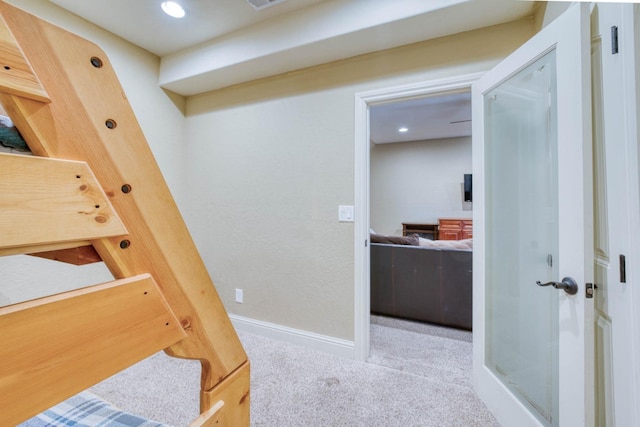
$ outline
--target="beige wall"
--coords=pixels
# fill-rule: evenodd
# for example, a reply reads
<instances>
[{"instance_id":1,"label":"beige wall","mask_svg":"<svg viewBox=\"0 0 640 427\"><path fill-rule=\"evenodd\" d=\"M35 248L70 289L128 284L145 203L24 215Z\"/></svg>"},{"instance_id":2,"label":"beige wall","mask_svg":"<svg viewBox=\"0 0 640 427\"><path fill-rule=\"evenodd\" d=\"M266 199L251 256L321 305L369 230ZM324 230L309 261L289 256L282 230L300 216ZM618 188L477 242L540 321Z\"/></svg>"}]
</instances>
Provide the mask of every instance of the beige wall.
<instances>
[{"instance_id":1,"label":"beige wall","mask_svg":"<svg viewBox=\"0 0 640 427\"><path fill-rule=\"evenodd\" d=\"M332 63L190 98L187 102L158 88L158 58L57 8L49 2L37 0L15 0L11 1L97 43L107 52L153 151L185 217L226 306L234 314L352 341L354 332L354 295L353 224L337 222L337 205L354 203L354 93L487 70L532 35L535 26L531 20L471 32ZM0 258L1 293L8 281L14 289L38 286L52 293L76 281L108 279L108 273L99 266L91 270L44 261L23 257ZM233 303L234 288L245 290L245 304Z\"/></svg>"},{"instance_id":2,"label":"beige wall","mask_svg":"<svg viewBox=\"0 0 640 427\"><path fill-rule=\"evenodd\" d=\"M371 228L378 234L402 235L402 222L429 223L437 223L439 218L472 218L472 212L469 203L463 203L462 185L464 173L471 173L472 165L472 156L471 137L462 137L435 140L373 145L371 150L370 183L370 218Z\"/></svg>"},{"instance_id":3,"label":"beige wall","mask_svg":"<svg viewBox=\"0 0 640 427\"><path fill-rule=\"evenodd\" d=\"M187 153L189 166L186 171L189 198L186 211L197 244L229 312L254 319L348 340L354 338L354 224L337 222L338 205L354 204L354 95L359 92L483 71L488 69L530 37L534 30L533 20L489 28L354 58L189 98L187 102ZM245 302L239 305L234 302L234 288L243 288Z\"/></svg>"},{"instance_id":4,"label":"beige wall","mask_svg":"<svg viewBox=\"0 0 640 427\"><path fill-rule=\"evenodd\" d=\"M571 6L571 2L548 1L544 2L540 2L537 10L538 30L539 30L545 27L559 16L564 12Z\"/></svg>"},{"instance_id":5,"label":"beige wall","mask_svg":"<svg viewBox=\"0 0 640 427\"><path fill-rule=\"evenodd\" d=\"M10 0L9 2L45 19L95 42L106 52L118 75L125 92L170 187L179 204L184 193L182 172L185 168L183 153L184 117L183 112L185 100L181 97L166 93L157 85L158 77L159 58L101 29L62 10L49 1L37 0ZM24 256L0 257L0 306L26 299L110 280L111 276L102 263L80 267Z\"/></svg>"}]
</instances>

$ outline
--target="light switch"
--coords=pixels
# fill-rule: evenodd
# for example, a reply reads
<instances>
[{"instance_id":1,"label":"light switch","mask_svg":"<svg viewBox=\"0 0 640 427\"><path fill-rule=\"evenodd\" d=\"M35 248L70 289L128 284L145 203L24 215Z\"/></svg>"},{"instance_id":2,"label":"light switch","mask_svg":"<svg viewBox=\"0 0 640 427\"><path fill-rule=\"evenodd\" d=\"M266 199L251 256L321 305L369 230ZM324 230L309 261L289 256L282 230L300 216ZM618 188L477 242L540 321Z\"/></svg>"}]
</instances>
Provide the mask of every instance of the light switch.
<instances>
[{"instance_id":1,"label":"light switch","mask_svg":"<svg viewBox=\"0 0 640 427\"><path fill-rule=\"evenodd\" d=\"M348 205L340 205L339 208L339 221L342 222L354 222L354 206Z\"/></svg>"}]
</instances>

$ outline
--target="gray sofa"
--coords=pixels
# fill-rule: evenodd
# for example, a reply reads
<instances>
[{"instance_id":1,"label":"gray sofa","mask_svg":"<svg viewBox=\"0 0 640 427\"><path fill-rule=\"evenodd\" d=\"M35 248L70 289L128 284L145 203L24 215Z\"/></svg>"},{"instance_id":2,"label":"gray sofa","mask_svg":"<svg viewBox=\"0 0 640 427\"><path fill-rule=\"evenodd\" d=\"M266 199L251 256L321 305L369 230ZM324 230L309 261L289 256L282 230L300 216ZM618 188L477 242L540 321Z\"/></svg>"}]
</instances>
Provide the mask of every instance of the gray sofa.
<instances>
[{"instance_id":1,"label":"gray sofa","mask_svg":"<svg viewBox=\"0 0 640 427\"><path fill-rule=\"evenodd\" d=\"M371 313L433 323L468 330L472 330L472 250L429 247L410 245L371 243Z\"/></svg>"}]
</instances>

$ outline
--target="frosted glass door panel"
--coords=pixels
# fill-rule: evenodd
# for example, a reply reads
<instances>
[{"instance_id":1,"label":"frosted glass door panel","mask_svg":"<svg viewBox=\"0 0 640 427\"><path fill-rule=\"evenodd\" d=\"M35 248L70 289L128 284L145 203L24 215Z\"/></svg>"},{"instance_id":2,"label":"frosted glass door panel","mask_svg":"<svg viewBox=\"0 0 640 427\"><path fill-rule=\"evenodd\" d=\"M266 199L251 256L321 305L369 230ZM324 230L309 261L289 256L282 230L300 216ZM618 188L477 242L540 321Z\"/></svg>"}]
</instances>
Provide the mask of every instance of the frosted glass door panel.
<instances>
[{"instance_id":1,"label":"frosted glass door panel","mask_svg":"<svg viewBox=\"0 0 640 427\"><path fill-rule=\"evenodd\" d=\"M485 260L486 300L485 314L486 330L486 364L511 392L545 425L558 425L558 293L537 286L536 281L558 280L558 197L555 51L552 51L484 95L485 119L486 256Z\"/></svg>"}]
</instances>

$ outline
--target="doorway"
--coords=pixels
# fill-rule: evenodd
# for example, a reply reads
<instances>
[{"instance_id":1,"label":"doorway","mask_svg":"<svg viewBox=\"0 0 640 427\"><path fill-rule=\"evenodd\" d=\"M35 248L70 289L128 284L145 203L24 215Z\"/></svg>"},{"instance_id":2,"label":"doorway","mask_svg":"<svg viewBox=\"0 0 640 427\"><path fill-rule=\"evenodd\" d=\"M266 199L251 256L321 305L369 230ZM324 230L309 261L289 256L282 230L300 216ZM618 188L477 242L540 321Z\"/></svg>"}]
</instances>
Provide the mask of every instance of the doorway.
<instances>
[{"instance_id":1,"label":"doorway","mask_svg":"<svg viewBox=\"0 0 640 427\"><path fill-rule=\"evenodd\" d=\"M370 109L378 105L382 105L397 101L433 96L443 94L469 91L473 82L479 78L481 74L472 74L463 76L380 90L356 94L355 98L355 192L354 199L355 203L354 256L355 278L354 313L355 331L354 335L355 353L355 358L362 361L366 360L370 352L370 308L371 304L370 283L370 238L371 220L370 207L371 203L370 184L371 177L370 128Z\"/></svg>"}]
</instances>

